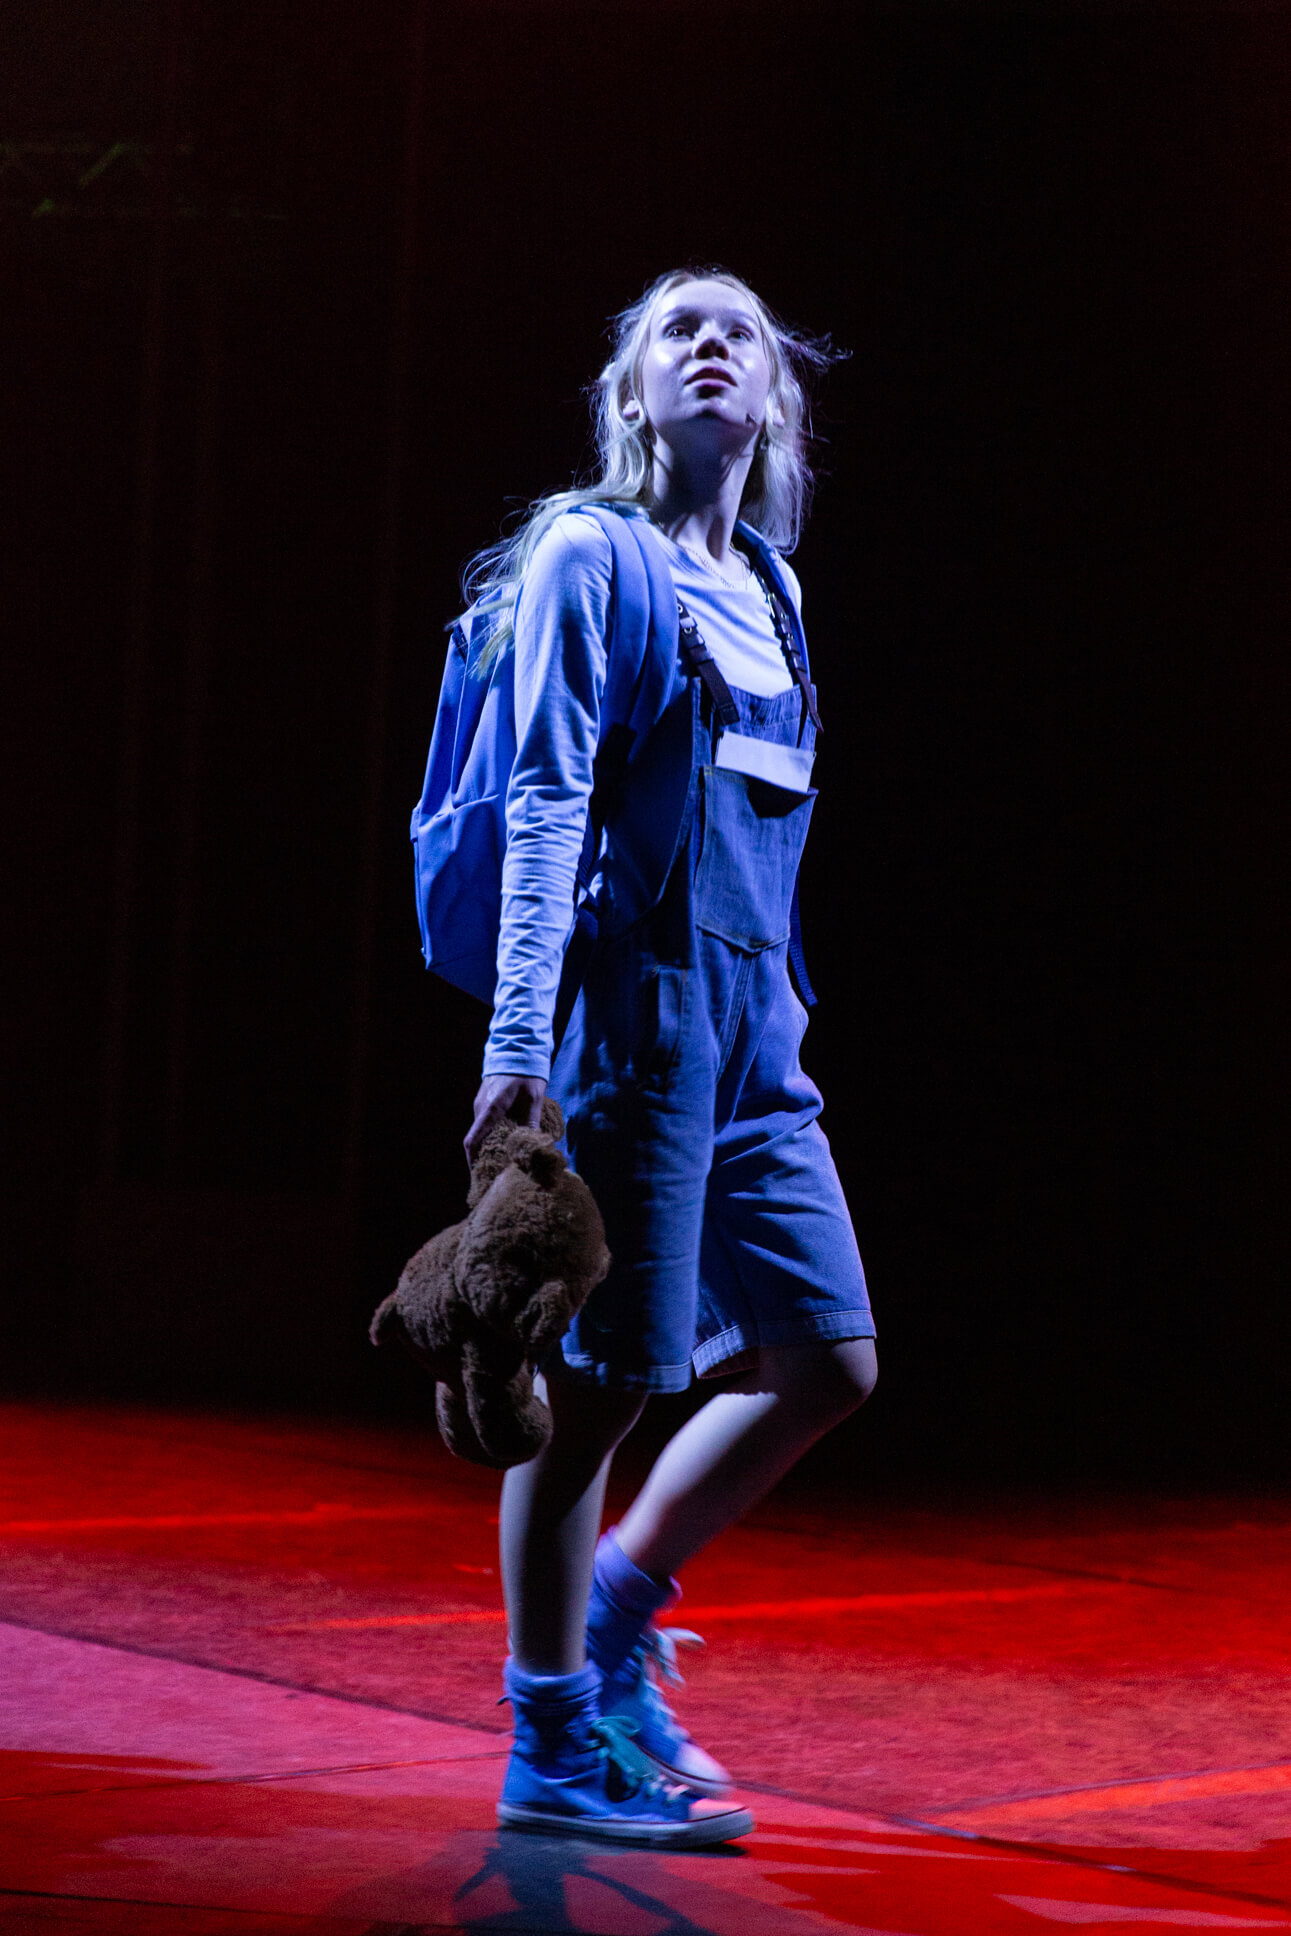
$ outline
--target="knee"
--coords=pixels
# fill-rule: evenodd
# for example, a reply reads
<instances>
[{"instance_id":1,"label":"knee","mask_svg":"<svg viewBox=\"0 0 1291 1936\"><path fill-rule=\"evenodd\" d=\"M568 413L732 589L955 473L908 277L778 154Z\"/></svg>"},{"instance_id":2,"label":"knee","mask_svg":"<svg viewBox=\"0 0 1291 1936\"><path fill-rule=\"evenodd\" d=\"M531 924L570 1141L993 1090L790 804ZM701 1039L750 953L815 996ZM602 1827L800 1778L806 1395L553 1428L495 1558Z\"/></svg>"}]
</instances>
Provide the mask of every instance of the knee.
<instances>
[{"instance_id":1,"label":"knee","mask_svg":"<svg viewBox=\"0 0 1291 1936\"><path fill-rule=\"evenodd\" d=\"M638 1420L645 1406L645 1394L604 1387L563 1370L546 1378L543 1392L553 1417L553 1447L566 1456L590 1458L597 1463L614 1451Z\"/></svg>"},{"instance_id":2,"label":"knee","mask_svg":"<svg viewBox=\"0 0 1291 1936\"><path fill-rule=\"evenodd\" d=\"M830 1344L803 1348L785 1356L792 1359L788 1369L797 1400L815 1415L836 1423L856 1411L872 1395L877 1379L877 1362L874 1339L862 1338L843 1340Z\"/></svg>"},{"instance_id":3,"label":"knee","mask_svg":"<svg viewBox=\"0 0 1291 1936\"><path fill-rule=\"evenodd\" d=\"M822 1396L831 1411L839 1418L846 1417L863 1405L873 1392L877 1379L877 1363L874 1339L864 1338L838 1341L824 1352L821 1378Z\"/></svg>"},{"instance_id":4,"label":"knee","mask_svg":"<svg viewBox=\"0 0 1291 1936\"><path fill-rule=\"evenodd\" d=\"M844 1340L835 1347L837 1374L846 1391L848 1412L854 1411L866 1402L874 1391L877 1381L877 1359L875 1341L871 1338Z\"/></svg>"}]
</instances>

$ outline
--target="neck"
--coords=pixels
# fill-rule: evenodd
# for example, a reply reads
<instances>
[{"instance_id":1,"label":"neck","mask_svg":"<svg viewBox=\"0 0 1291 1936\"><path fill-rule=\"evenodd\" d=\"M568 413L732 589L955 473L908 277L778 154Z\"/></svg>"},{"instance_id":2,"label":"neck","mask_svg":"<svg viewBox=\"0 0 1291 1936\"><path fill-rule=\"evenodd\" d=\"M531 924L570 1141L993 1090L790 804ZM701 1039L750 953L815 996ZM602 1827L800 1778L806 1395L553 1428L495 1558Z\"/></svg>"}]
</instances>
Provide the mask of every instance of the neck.
<instances>
[{"instance_id":1,"label":"neck","mask_svg":"<svg viewBox=\"0 0 1291 1936\"><path fill-rule=\"evenodd\" d=\"M659 440L654 451L654 522L676 542L706 551L718 566L730 560L731 541L753 456L752 444L746 451L698 456L677 451Z\"/></svg>"}]
</instances>

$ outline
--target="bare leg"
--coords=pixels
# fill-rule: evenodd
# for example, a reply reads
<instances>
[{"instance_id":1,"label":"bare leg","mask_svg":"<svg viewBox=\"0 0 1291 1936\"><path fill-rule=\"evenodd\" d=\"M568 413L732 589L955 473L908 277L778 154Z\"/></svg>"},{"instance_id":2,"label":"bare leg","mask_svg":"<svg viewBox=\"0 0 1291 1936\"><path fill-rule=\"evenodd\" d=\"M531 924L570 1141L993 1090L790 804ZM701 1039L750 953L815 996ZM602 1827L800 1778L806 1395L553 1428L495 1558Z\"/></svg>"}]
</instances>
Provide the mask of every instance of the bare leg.
<instances>
[{"instance_id":1,"label":"bare leg","mask_svg":"<svg viewBox=\"0 0 1291 1936\"><path fill-rule=\"evenodd\" d=\"M817 1439L865 1401L877 1378L874 1340L858 1339L764 1352L760 1366L720 1390L668 1443L616 1533L621 1550L642 1572L663 1581L726 1526L757 1502Z\"/></svg>"},{"instance_id":2,"label":"bare leg","mask_svg":"<svg viewBox=\"0 0 1291 1936\"><path fill-rule=\"evenodd\" d=\"M606 1481L613 1452L639 1416L645 1401L641 1393L609 1390L556 1368L543 1393L553 1413L553 1440L535 1460L505 1473L500 1513L500 1553L513 1657L522 1669L538 1676L576 1673L585 1663L584 1633L595 1546L600 1530Z\"/></svg>"}]
</instances>

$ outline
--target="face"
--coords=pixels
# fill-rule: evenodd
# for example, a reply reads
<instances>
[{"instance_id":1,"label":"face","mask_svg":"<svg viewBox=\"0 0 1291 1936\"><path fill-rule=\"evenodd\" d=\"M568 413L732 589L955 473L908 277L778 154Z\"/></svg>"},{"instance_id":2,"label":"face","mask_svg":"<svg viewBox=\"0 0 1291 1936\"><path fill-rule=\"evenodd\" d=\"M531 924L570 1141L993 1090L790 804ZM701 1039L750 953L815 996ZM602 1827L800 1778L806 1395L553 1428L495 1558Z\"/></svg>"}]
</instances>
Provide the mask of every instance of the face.
<instances>
[{"instance_id":1,"label":"face","mask_svg":"<svg viewBox=\"0 0 1291 1936\"><path fill-rule=\"evenodd\" d=\"M676 448L699 443L737 450L754 441L763 426L771 381L771 369L759 321L749 301L736 286L714 279L695 279L676 285L655 305L641 367L640 386L645 413L658 438Z\"/></svg>"}]
</instances>

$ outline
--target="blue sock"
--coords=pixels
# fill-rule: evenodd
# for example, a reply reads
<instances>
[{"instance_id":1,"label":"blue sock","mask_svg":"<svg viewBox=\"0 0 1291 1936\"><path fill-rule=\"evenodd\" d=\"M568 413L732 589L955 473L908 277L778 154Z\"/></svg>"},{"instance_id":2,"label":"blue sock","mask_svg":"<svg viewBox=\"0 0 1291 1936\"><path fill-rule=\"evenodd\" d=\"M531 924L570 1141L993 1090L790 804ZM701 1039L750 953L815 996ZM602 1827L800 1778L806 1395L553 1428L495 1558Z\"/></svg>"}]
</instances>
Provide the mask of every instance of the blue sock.
<instances>
[{"instance_id":1,"label":"blue sock","mask_svg":"<svg viewBox=\"0 0 1291 1936\"><path fill-rule=\"evenodd\" d=\"M613 1529L608 1530L597 1545L588 1614L587 1645L590 1662L606 1677L615 1675L633 1653L650 1618L681 1592L675 1579L662 1583L642 1571L622 1552Z\"/></svg>"}]
</instances>

